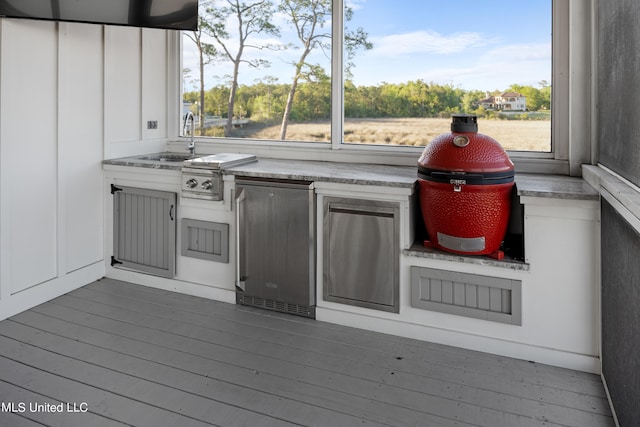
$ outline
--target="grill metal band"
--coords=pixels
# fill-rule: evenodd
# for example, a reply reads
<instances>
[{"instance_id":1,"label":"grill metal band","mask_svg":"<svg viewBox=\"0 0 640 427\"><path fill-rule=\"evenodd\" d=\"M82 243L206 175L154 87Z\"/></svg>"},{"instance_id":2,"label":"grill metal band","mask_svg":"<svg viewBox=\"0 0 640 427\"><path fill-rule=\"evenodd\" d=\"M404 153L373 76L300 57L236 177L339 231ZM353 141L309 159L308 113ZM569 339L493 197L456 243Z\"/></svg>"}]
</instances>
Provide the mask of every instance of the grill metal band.
<instances>
[{"instance_id":1,"label":"grill metal band","mask_svg":"<svg viewBox=\"0 0 640 427\"><path fill-rule=\"evenodd\" d=\"M434 182L449 183L453 180L465 179L467 185L493 185L497 184L510 183L514 181L514 170L495 172L467 172L445 171L428 168L418 164L418 177L422 179Z\"/></svg>"}]
</instances>

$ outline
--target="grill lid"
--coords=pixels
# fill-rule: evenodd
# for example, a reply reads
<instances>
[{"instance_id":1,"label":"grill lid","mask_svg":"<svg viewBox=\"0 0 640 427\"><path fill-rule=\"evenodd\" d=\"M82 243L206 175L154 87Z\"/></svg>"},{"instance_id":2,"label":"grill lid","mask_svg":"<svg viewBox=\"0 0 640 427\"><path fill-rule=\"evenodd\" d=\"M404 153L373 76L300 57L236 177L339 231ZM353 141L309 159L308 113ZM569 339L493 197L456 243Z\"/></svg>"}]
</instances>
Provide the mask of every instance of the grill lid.
<instances>
[{"instance_id":1,"label":"grill lid","mask_svg":"<svg viewBox=\"0 0 640 427\"><path fill-rule=\"evenodd\" d=\"M488 178L501 180L506 178L513 177L514 165L501 145L494 139L486 135L477 133L477 116L464 114L452 116L451 133L439 135L425 147L418 162L418 173L421 178L425 179L440 180L436 178L440 173L457 175L464 174L475 175L480 182Z\"/></svg>"}]
</instances>

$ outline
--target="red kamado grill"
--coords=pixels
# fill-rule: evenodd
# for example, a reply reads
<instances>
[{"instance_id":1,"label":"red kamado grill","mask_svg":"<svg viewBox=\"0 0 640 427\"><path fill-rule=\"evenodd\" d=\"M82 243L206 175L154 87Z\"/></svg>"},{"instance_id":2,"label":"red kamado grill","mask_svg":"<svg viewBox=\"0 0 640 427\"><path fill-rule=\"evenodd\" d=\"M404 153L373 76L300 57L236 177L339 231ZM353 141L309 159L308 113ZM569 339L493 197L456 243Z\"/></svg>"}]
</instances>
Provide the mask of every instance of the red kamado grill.
<instances>
[{"instance_id":1,"label":"red kamado grill","mask_svg":"<svg viewBox=\"0 0 640 427\"><path fill-rule=\"evenodd\" d=\"M501 260L504 256L500 248L506 232L510 216L511 193L514 183L514 166L506 152L497 141L488 136L478 133L477 117L473 115L453 115L450 133L439 135L425 148L418 162L418 173L420 204L429 239L424 242L425 246L460 254L488 255Z\"/></svg>"}]
</instances>

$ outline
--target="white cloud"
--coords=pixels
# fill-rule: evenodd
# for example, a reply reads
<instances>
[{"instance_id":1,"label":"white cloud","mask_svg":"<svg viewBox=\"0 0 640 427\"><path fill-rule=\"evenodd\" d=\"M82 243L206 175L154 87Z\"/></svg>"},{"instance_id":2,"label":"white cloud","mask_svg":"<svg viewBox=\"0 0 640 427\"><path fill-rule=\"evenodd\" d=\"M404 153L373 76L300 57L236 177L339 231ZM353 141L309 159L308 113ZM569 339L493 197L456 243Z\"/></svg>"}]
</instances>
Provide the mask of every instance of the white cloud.
<instances>
[{"instance_id":1,"label":"white cloud","mask_svg":"<svg viewBox=\"0 0 640 427\"><path fill-rule=\"evenodd\" d=\"M460 50L450 55L442 55L432 52L419 52L410 46L396 49L412 53L399 58L393 58L385 54L374 55L370 52L357 58L354 73L354 80L357 85L375 85L382 82L397 83L418 80L440 84L450 84L468 90L484 90L505 89L512 84L519 84L536 86L543 79L550 81L551 75L551 46L547 43L543 43L496 45L497 40L493 39L490 46L478 46L468 50ZM381 64L390 64L382 68Z\"/></svg>"},{"instance_id":2,"label":"white cloud","mask_svg":"<svg viewBox=\"0 0 640 427\"><path fill-rule=\"evenodd\" d=\"M346 8L350 8L354 11L356 11L362 9L367 1L368 0L345 0L345 6Z\"/></svg>"},{"instance_id":3,"label":"white cloud","mask_svg":"<svg viewBox=\"0 0 640 427\"><path fill-rule=\"evenodd\" d=\"M445 66L425 68L419 77L427 81L448 82L458 85L465 89L481 89L486 90L505 89L512 84L519 84L537 86L538 82L544 79L551 80L551 49L549 44L542 43L534 44L517 44L501 46L484 52L470 60L467 65Z\"/></svg>"},{"instance_id":4,"label":"white cloud","mask_svg":"<svg viewBox=\"0 0 640 427\"><path fill-rule=\"evenodd\" d=\"M481 57L481 61L488 62L495 62L496 60L502 62L507 62L537 60L551 60L551 47L550 43L532 43L530 44L514 44L497 47L488 51Z\"/></svg>"},{"instance_id":5,"label":"white cloud","mask_svg":"<svg viewBox=\"0 0 640 427\"><path fill-rule=\"evenodd\" d=\"M396 34L371 38L374 47L370 54L375 55L394 56L406 54L422 54L426 53L437 54L448 54L461 52L470 49L474 49L495 42L480 33L469 32L457 33L449 35L443 35L433 31L426 30L400 34Z\"/></svg>"}]
</instances>

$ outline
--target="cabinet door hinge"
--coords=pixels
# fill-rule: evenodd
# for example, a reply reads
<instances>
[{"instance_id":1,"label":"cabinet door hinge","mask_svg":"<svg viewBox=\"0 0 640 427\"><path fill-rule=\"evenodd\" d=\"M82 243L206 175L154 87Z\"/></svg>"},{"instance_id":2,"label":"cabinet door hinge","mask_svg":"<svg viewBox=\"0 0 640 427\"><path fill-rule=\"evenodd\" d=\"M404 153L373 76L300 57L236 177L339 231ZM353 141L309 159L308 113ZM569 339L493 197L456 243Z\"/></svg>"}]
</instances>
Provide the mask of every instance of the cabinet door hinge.
<instances>
[{"instance_id":1,"label":"cabinet door hinge","mask_svg":"<svg viewBox=\"0 0 640 427\"><path fill-rule=\"evenodd\" d=\"M111 194L115 194L115 192L122 191L124 190L121 188L116 187L114 184L111 184Z\"/></svg>"},{"instance_id":2,"label":"cabinet door hinge","mask_svg":"<svg viewBox=\"0 0 640 427\"><path fill-rule=\"evenodd\" d=\"M111 256L111 264L112 268L113 266L118 264L122 264L123 263L119 261L113 256Z\"/></svg>"}]
</instances>

